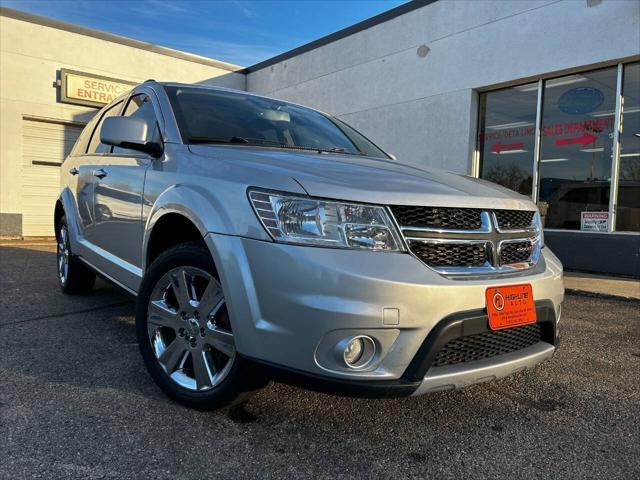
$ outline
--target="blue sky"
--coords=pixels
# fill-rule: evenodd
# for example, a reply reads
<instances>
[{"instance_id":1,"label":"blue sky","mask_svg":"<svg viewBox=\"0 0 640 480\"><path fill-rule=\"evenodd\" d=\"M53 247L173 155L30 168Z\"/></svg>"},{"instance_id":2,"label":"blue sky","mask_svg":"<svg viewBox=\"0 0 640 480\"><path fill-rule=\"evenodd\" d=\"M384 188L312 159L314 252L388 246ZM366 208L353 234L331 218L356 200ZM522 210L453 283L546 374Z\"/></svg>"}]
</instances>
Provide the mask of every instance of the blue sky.
<instances>
[{"instance_id":1,"label":"blue sky","mask_svg":"<svg viewBox=\"0 0 640 480\"><path fill-rule=\"evenodd\" d=\"M165 0L0 0L2 6L16 9L65 21L244 66L249 66L407 2L404 0Z\"/></svg>"}]
</instances>

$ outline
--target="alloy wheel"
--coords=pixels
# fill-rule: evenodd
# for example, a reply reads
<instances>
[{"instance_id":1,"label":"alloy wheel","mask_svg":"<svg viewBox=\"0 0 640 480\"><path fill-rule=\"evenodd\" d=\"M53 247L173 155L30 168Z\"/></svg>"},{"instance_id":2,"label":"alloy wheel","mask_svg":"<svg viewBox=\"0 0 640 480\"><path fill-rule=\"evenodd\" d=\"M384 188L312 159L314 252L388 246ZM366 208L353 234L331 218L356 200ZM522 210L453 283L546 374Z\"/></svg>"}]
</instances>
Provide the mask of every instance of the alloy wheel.
<instances>
[{"instance_id":1,"label":"alloy wheel","mask_svg":"<svg viewBox=\"0 0 640 480\"><path fill-rule=\"evenodd\" d=\"M57 253L58 273L61 284L65 285L68 279L70 256L69 240L68 235L67 227L63 225L60 230L57 246Z\"/></svg>"},{"instance_id":2,"label":"alloy wheel","mask_svg":"<svg viewBox=\"0 0 640 480\"><path fill-rule=\"evenodd\" d=\"M229 320L225 299L220 284L210 273L198 268L185 266L175 268L166 273L157 283L154 288L148 304L147 321L147 328L152 350L157 360L167 375L180 386L192 391L202 391L209 390L220 384L230 371L236 354L235 343Z\"/></svg>"}]
</instances>

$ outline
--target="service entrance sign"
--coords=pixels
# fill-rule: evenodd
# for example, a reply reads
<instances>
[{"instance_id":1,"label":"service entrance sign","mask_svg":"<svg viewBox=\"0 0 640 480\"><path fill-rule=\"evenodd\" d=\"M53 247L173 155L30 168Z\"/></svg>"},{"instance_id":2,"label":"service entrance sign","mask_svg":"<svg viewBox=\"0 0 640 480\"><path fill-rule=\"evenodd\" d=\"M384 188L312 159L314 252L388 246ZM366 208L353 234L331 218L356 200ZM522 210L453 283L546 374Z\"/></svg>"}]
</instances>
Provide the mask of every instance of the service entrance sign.
<instances>
[{"instance_id":1,"label":"service entrance sign","mask_svg":"<svg viewBox=\"0 0 640 480\"><path fill-rule=\"evenodd\" d=\"M609 224L609 212L581 212L581 231L602 232L607 232Z\"/></svg>"},{"instance_id":2,"label":"service entrance sign","mask_svg":"<svg viewBox=\"0 0 640 480\"><path fill-rule=\"evenodd\" d=\"M60 102L88 106L101 107L109 103L115 98L131 89L136 84L132 82L87 73L64 69L61 69L61 83Z\"/></svg>"}]
</instances>

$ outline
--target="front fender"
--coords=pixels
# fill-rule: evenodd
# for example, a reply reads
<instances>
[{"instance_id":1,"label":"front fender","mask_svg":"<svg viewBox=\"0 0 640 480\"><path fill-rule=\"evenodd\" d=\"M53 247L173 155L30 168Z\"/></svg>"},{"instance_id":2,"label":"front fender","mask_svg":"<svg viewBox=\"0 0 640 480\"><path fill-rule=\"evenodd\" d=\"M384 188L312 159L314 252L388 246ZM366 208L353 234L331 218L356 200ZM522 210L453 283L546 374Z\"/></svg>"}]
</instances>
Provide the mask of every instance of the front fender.
<instances>
[{"instance_id":1,"label":"front fender","mask_svg":"<svg viewBox=\"0 0 640 480\"><path fill-rule=\"evenodd\" d=\"M196 185L183 185L172 185L161 193L154 201L145 217L146 219L143 238L143 252L147 251L148 243L154 227L163 216L169 214L180 214L192 222L204 238L209 232L244 236L269 241L270 238L253 213L247 200L243 199L242 205L238 206L223 205L221 199L205 189ZM246 231L238 231L238 218L244 215L250 215L255 223L247 226ZM145 263L143 270L147 268Z\"/></svg>"}]
</instances>

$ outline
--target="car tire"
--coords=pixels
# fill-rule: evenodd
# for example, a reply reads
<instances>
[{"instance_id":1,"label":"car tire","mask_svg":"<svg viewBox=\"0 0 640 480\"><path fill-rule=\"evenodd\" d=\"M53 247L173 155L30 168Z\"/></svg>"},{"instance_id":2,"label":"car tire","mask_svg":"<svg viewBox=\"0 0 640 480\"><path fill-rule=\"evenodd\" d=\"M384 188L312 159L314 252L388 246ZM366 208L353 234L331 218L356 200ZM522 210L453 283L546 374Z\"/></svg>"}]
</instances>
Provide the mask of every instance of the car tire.
<instances>
[{"instance_id":1,"label":"car tire","mask_svg":"<svg viewBox=\"0 0 640 480\"><path fill-rule=\"evenodd\" d=\"M244 401L253 392L265 384L265 380L253 371L249 362L235 353L235 334L232 329L219 277L210 253L200 244L189 243L170 248L159 256L149 267L144 277L138 294L136 306L136 330L140 349L145 365L156 384L172 399L188 407L203 410L213 410Z\"/></svg>"},{"instance_id":2,"label":"car tire","mask_svg":"<svg viewBox=\"0 0 640 480\"><path fill-rule=\"evenodd\" d=\"M65 294L86 294L92 290L97 276L72 253L70 245L69 231L67 221L64 215L58 223L58 228L56 233L57 247L57 256L56 254L58 277L58 282L61 289Z\"/></svg>"}]
</instances>

